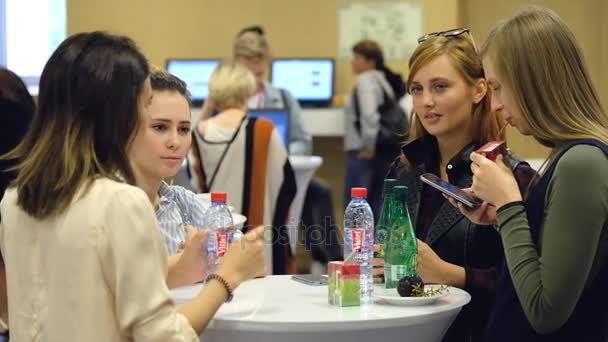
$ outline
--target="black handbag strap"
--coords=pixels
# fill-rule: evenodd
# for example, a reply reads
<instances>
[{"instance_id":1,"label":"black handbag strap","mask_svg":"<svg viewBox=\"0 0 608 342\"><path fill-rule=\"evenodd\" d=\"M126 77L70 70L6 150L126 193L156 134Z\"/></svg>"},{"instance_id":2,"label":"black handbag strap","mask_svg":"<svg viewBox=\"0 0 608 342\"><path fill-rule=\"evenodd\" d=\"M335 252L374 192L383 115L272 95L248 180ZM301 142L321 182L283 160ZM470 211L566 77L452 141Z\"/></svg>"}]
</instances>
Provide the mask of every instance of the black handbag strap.
<instances>
[{"instance_id":1,"label":"black handbag strap","mask_svg":"<svg viewBox=\"0 0 608 342\"><path fill-rule=\"evenodd\" d=\"M359 103L358 94L356 86L355 87L353 91L353 102L355 114L355 117L354 126L360 136L362 134L361 129L362 131L360 118L361 116L360 111L360 107Z\"/></svg>"},{"instance_id":2,"label":"black handbag strap","mask_svg":"<svg viewBox=\"0 0 608 342\"><path fill-rule=\"evenodd\" d=\"M241 120L237 128L237 129L231 138L226 144L226 146L223 152L213 173L208 184L207 183L207 188L209 191L211 190L219 170L222 164L229 149L237 137L240 131L241 131L241 127L244 121L248 118L246 114ZM204 136L203 139L204 141Z\"/></svg>"}]
</instances>

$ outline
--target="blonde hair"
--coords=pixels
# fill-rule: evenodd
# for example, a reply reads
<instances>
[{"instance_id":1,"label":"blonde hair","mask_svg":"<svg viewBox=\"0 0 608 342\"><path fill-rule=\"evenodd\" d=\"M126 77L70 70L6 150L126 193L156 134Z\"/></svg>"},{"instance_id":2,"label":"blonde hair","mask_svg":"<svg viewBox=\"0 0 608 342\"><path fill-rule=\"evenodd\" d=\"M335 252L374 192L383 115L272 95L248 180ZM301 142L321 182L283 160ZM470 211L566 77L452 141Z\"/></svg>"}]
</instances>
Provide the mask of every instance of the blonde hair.
<instances>
[{"instance_id":1,"label":"blonde hair","mask_svg":"<svg viewBox=\"0 0 608 342\"><path fill-rule=\"evenodd\" d=\"M482 56L490 58L498 76L502 81L502 86L511 91L516 105L532 136L544 146L553 147L569 140L585 138L593 138L608 143L608 118L603 109L586 67L583 55L572 32L559 16L552 11L541 7L534 6L524 10L501 23L492 30L482 48Z\"/></svg>"},{"instance_id":2,"label":"blonde hair","mask_svg":"<svg viewBox=\"0 0 608 342\"><path fill-rule=\"evenodd\" d=\"M234 43L233 50L233 57L236 59L243 57L246 58L257 57L268 58L270 55L270 48L265 36L256 32L248 31L237 37Z\"/></svg>"},{"instance_id":3,"label":"blonde hair","mask_svg":"<svg viewBox=\"0 0 608 342\"><path fill-rule=\"evenodd\" d=\"M435 58L446 55L467 84L472 86L480 79L485 78L481 60L475 48L474 42L468 33L453 37L447 37L439 36L430 38L420 43L410 58L409 63L410 74L407 83L411 84L416 73ZM491 102L489 91L479 103L473 104L472 117L472 132L475 143L481 145L493 140L504 140L505 136L501 129L505 124L503 119L496 113L491 111ZM413 141L429 134L412 111L409 141Z\"/></svg>"},{"instance_id":4,"label":"blonde hair","mask_svg":"<svg viewBox=\"0 0 608 342\"><path fill-rule=\"evenodd\" d=\"M224 109L230 107L236 107L245 105L250 96L254 94L256 87L256 83L254 75L244 66L234 61L222 62L213 72L209 80L209 97L219 109Z\"/></svg>"}]
</instances>

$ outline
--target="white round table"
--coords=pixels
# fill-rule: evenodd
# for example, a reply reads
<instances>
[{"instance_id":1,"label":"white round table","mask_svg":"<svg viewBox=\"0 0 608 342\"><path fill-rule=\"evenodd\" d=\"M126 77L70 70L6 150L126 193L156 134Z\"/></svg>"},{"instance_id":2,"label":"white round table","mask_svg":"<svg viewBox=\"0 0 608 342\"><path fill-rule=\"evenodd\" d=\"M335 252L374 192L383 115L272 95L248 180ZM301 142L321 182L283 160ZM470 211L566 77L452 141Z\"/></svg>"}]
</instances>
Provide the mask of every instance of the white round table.
<instances>
[{"instance_id":1,"label":"white round table","mask_svg":"<svg viewBox=\"0 0 608 342\"><path fill-rule=\"evenodd\" d=\"M201 337L205 341L233 341L264 342L280 341L299 342L324 341L338 342L367 341L371 342L380 341L440 341L446 330L464 305L470 301L470 295L461 289L450 288L448 295L439 299L434 304L423 306L398 306L376 303L359 307L340 307L329 305L327 301L327 286L311 286L293 281L289 276L270 276L265 278L255 279L244 283L236 290L233 301L222 306ZM182 304L195 296L201 289L201 283L191 286L174 289L172 295L178 305Z\"/></svg>"}]
</instances>

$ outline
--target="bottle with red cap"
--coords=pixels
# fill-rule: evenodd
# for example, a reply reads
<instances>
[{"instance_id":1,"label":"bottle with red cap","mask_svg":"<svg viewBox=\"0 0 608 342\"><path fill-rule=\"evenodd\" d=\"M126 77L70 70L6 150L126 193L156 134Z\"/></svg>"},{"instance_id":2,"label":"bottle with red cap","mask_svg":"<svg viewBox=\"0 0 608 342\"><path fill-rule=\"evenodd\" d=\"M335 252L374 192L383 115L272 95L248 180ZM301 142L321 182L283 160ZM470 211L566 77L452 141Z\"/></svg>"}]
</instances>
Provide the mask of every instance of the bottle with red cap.
<instances>
[{"instance_id":1,"label":"bottle with red cap","mask_svg":"<svg viewBox=\"0 0 608 342\"><path fill-rule=\"evenodd\" d=\"M226 204L228 195L224 192L211 192L211 205L205 214L205 228L211 230L207 245L207 274L215 273L216 268L220 264L223 257L236 232L230 211Z\"/></svg>"},{"instance_id":2,"label":"bottle with red cap","mask_svg":"<svg viewBox=\"0 0 608 342\"><path fill-rule=\"evenodd\" d=\"M374 235L374 219L372 209L366 200L367 192L367 188L351 188L351 200L345 211L344 222L344 252L345 260L359 263L361 267L360 272L360 287L361 303L364 304L370 303L373 286L372 270Z\"/></svg>"}]
</instances>

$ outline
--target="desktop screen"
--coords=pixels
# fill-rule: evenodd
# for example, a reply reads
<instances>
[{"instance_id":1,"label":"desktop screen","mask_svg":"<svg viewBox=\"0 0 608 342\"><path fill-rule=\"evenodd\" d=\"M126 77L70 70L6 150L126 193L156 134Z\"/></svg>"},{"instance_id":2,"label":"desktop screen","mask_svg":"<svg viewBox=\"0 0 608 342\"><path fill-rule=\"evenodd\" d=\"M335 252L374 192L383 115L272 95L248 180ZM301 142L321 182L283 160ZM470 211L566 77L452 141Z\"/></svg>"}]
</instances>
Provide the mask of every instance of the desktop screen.
<instances>
[{"instance_id":1,"label":"desktop screen","mask_svg":"<svg viewBox=\"0 0 608 342\"><path fill-rule=\"evenodd\" d=\"M166 68L168 72L176 76L186 82L188 89L191 93L194 104L199 104L207 98L208 94L208 81L212 72L221 61L218 59L171 59L167 61Z\"/></svg>"},{"instance_id":2,"label":"desktop screen","mask_svg":"<svg viewBox=\"0 0 608 342\"><path fill-rule=\"evenodd\" d=\"M289 113L283 110L263 109L258 110L249 110L248 115L252 117L260 117L268 119L272 121L274 125L282 139L285 144L286 148L289 146Z\"/></svg>"},{"instance_id":3,"label":"desktop screen","mask_svg":"<svg viewBox=\"0 0 608 342\"><path fill-rule=\"evenodd\" d=\"M333 59L302 59L290 58L288 59L276 59L272 61L271 72L271 82L274 86L289 90L300 102L322 102L329 103L333 96L334 67L334 63Z\"/></svg>"}]
</instances>

